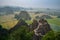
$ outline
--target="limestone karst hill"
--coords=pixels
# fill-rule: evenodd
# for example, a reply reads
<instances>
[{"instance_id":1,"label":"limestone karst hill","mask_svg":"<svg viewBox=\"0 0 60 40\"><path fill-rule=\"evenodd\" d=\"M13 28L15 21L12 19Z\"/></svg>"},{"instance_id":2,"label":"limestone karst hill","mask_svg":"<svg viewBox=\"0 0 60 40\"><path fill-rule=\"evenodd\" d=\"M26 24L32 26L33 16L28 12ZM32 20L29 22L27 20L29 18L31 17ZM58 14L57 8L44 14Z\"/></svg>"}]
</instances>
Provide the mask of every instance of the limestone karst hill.
<instances>
[{"instance_id":1,"label":"limestone karst hill","mask_svg":"<svg viewBox=\"0 0 60 40\"><path fill-rule=\"evenodd\" d=\"M50 27L50 26L46 20L44 19L40 19L37 23L36 19L33 24L32 22L32 26L30 26L34 31L34 33L33 40L41 40L40 36L41 37L45 35L45 34L52 30ZM35 23L35 27L34 25Z\"/></svg>"}]
</instances>

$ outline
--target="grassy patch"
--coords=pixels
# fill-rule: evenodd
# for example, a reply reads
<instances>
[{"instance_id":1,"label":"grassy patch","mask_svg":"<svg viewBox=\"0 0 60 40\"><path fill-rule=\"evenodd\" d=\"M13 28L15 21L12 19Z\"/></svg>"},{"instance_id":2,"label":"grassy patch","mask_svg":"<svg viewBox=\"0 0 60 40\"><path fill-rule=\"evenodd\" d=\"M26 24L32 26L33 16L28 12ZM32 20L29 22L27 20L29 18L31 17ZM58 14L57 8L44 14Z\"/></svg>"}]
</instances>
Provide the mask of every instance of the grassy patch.
<instances>
[{"instance_id":1,"label":"grassy patch","mask_svg":"<svg viewBox=\"0 0 60 40\"><path fill-rule=\"evenodd\" d=\"M1 24L3 28L9 29L13 27L18 21L13 18L13 16L7 15L9 16L4 15L6 16L0 16L0 26Z\"/></svg>"},{"instance_id":2,"label":"grassy patch","mask_svg":"<svg viewBox=\"0 0 60 40\"><path fill-rule=\"evenodd\" d=\"M53 19L47 19L48 23L53 24L60 26L60 18L57 18Z\"/></svg>"},{"instance_id":3,"label":"grassy patch","mask_svg":"<svg viewBox=\"0 0 60 40\"><path fill-rule=\"evenodd\" d=\"M32 21L31 20L27 20L26 23L28 24L32 24Z\"/></svg>"}]
</instances>

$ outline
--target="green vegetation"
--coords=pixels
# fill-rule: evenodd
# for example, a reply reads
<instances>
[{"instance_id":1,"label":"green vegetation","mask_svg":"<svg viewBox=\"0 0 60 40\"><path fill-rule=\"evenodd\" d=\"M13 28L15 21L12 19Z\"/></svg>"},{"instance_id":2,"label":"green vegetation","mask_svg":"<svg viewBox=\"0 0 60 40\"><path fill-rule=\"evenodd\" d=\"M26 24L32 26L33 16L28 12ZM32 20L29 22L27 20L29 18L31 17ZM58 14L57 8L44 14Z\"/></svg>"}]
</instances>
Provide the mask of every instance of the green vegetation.
<instances>
[{"instance_id":1,"label":"green vegetation","mask_svg":"<svg viewBox=\"0 0 60 40\"><path fill-rule=\"evenodd\" d=\"M1 24L3 28L9 29L13 27L15 25L17 25L15 24L19 21L15 19L14 20L13 15L6 15L4 16L0 16L0 24Z\"/></svg>"},{"instance_id":2,"label":"green vegetation","mask_svg":"<svg viewBox=\"0 0 60 40\"><path fill-rule=\"evenodd\" d=\"M21 26L21 27L10 33L5 34L2 36L1 34L0 39L3 40L32 40L32 39L34 32L32 30L30 33L28 27L24 26ZM43 36L42 40L59 40L60 38L59 34L60 36L60 32L57 32L51 31L49 32L45 35ZM58 22L60 22L60 19L58 18L54 19L47 19L49 23L54 24L59 25ZM27 20L26 22L27 24L31 24L33 22L31 20ZM12 22L13 22L13 21L12 20ZM56 23L54 23L54 22L55 22Z\"/></svg>"},{"instance_id":3,"label":"green vegetation","mask_svg":"<svg viewBox=\"0 0 60 40\"><path fill-rule=\"evenodd\" d=\"M57 33L53 31L48 32L45 36L43 36L42 40L60 40L60 32L57 32Z\"/></svg>"},{"instance_id":4,"label":"green vegetation","mask_svg":"<svg viewBox=\"0 0 60 40\"><path fill-rule=\"evenodd\" d=\"M8 36L8 30L3 28L2 29L2 25L0 25L0 40L7 40Z\"/></svg>"},{"instance_id":5,"label":"green vegetation","mask_svg":"<svg viewBox=\"0 0 60 40\"><path fill-rule=\"evenodd\" d=\"M28 28L25 26L21 26L21 27L14 31L10 34L9 40L31 40L33 35L33 32L29 32Z\"/></svg>"},{"instance_id":6,"label":"green vegetation","mask_svg":"<svg viewBox=\"0 0 60 40\"><path fill-rule=\"evenodd\" d=\"M60 18L56 18L52 19L47 19L48 23L50 24L54 24L58 26L60 26ZM30 20L26 20L27 23L30 24L33 22Z\"/></svg>"},{"instance_id":7,"label":"green vegetation","mask_svg":"<svg viewBox=\"0 0 60 40\"><path fill-rule=\"evenodd\" d=\"M30 20L26 20L27 25L28 24L32 24L32 21Z\"/></svg>"},{"instance_id":8,"label":"green vegetation","mask_svg":"<svg viewBox=\"0 0 60 40\"><path fill-rule=\"evenodd\" d=\"M47 20L50 24L54 24L60 26L60 18L56 18L54 19L47 19Z\"/></svg>"},{"instance_id":9,"label":"green vegetation","mask_svg":"<svg viewBox=\"0 0 60 40\"><path fill-rule=\"evenodd\" d=\"M6 33L6 29L1 28L3 26L0 26L0 32L1 32L0 35L0 40L32 40L32 37L34 33L33 32L32 30L30 33L28 27L24 26L21 26L21 27L17 29L12 32L9 33L8 30Z\"/></svg>"},{"instance_id":10,"label":"green vegetation","mask_svg":"<svg viewBox=\"0 0 60 40\"><path fill-rule=\"evenodd\" d=\"M3 8L0 8L0 23L1 25L0 25L0 40L32 40L32 37L33 37L34 33L33 31L29 31L29 28L26 25L19 26L19 23L18 23L17 27L20 27L15 30L13 32L9 32L9 29L13 28L17 23L19 19L24 19L25 22L29 25L29 24L32 24L32 20L31 19L35 19L36 18L36 21L37 19L40 19L40 16L43 18L44 17L44 18L47 18L47 20L49 24L53 24L53 25L51 25L51 27L53 31L48 32L46 35L43 36L42 40L60 40L60 11L57 10L53 10L53 9L39 9L39 11L35 12L33 10L32 12L27 12L27 11L19 11L22 10L22 9L25 10L25 8L21 7L19 8L19 7L16 7L14 8L14 7L3 7ZM35 23L35 20L33 24L36 25L36 24L34 24ZM57 30L57 32L53 30ZM55 18L55 15L57 18ZM24 22L21 23L24 24ZM17 12L16 14L15 12ZM47 16L46 14L48 14ZM51 16L53 16L52 18ZM18 20L15 19L18 19ZM27 10L29 10L27 9ZM20 13L18 14L18 13ZM42 16L42 15L44 15ZM36 9L37 10L37 9ZM54 17L54 18L53 17ZM21 21L21 20L20 20ZM57 26L56 26L57 25ZM8 30L7 29L8 29ZM59 32L58 32L59 31Z\"/></svg>"}]
</instances>

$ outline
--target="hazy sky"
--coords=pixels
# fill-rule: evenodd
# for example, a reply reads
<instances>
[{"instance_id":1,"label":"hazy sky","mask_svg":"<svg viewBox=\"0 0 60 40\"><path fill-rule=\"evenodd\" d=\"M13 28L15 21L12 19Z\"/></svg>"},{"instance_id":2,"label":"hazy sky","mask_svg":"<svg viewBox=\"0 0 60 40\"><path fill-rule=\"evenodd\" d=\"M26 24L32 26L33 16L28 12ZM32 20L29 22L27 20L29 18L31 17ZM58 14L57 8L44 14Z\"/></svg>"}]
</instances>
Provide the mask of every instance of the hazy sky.
<instances>
[{"instance_id":1,"label":"hazy sky","mask_svg":"<svg viewBox=\"0 0 60 40\"><path fill-rule=\"evenodd\" d=\"M18 6L23 7L27 7L40 8L59 8L60 10L60 0L0 0L0 6Z\"/></svg>"}]
</instances>

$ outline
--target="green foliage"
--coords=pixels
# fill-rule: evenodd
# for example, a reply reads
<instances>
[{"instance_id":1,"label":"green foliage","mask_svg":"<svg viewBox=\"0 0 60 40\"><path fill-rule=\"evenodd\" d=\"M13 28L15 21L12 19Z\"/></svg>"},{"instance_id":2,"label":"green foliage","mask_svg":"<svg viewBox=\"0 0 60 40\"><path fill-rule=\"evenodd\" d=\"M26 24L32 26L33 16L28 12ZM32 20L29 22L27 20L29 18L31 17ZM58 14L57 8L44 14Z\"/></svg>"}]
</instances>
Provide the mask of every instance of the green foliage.
<instances>
[{"instance_id":1,"label":"green foliage","mask_svg":"<svg viewBox=\"0 0 60 40\"><path fill-rule=\"evenodd\" d=\"M34 31L30 32L29 33L29 28L25 26L21 26L17 29L10 33L9 34L5 28L4 30L0 24L0 40L32 40L33 32Z\"/></svg>"},{"instance_id":2,"label":"green foliage","mask_svg":"<svg viewBox=\"0 0 60 40\"><path fill-rule=\"evenodd\" d=\"M60 40L60 32L58 32L54 35L56 35L55 38L55 40Z\"/></svg>"},{"instance_id":3,"label":"green foliage","mask_svg":"<svg viewBox=\"0 0 60 40\"><path fill-rule=\"evenodd\" d=\"M32 21L30 20L26 20L27 25L28 24L32 24Z\"/></svg>"},{"instance_id":4,"label":"green foliage","mask_svg":"<svg viewBox=\"0 0 60 40\"><path fill-rule=\"evenodd\" d=\"M42 39L43 40L59 40L60 38L60 33L58 32L56 33L52 31L48 32Z\"/></svg>"},{"instance_id":5,"label":"green foliage","mask_svg":"<svg viewBox=\"0 0 60 40\"><path fill-rule=\"evenodd\" d=\"M0 25L0 40L7 40L8 36L8 31L6 29L2 28L2 25Z\"/></svg>"},{"instance_id":6,"label":"green foliage","mask_svg":"<svg viewBox=\"0 0 60 40\"><path fill-rule=\"evenodd\" d=\"M29 32L28 28L24 26L22 26L10 34L9 40L31 40L33 35L33 32Z\"/></svg>"}]
</instances>

